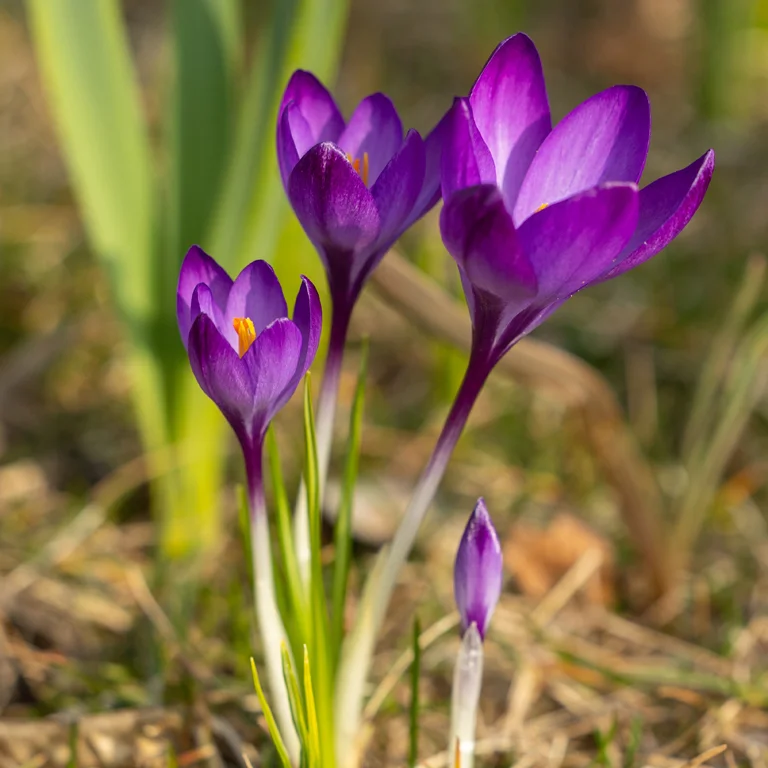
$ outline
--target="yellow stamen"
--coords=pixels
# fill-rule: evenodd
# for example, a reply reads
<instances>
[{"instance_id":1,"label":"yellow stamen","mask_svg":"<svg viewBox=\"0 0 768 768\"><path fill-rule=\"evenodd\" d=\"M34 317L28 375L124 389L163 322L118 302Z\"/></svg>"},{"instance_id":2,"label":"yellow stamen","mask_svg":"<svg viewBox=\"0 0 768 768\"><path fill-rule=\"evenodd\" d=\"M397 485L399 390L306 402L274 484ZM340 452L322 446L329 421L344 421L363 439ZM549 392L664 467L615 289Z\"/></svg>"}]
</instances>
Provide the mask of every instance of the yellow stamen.
<instances>
[{"instance_id":1,"label":"yellow stamen","mask_svg":"<svg viewBox=\"0 0 768 768\"><path fill-rule=\"evenodd\" d=\"M347 160L352 164L353 168L361 177L365 185L368 186L369 168L369 157L367 152L364 152L362 158L362 164L360 158L353 158L351 154L346 153Z\"/></svg>"},{"instance_id":2,"label":"yellow stamen","mask_svg":"<svg viewBox=\"0 0 768 768\"><path fill-rule=\"evenodd\" d=\"M233 326L238 336L239 347L238 351L241 358L244 356L256 338L256 333L254 325L251 319L247 318L233 318Z\"/></svg>"},{"instance_id":3,"label":"yellow stamen","mask_svg":"<svg viewBox=\"0 0 768 768\"><path fill-rule=\"evenodd\" d=\"M549 204L547 203L543 203L537 208L535 212L539 212L543 210L548 207Z\"/></svg>"},{"instance_id":4,"label":"yellow stamen","mask_svg":"<svg viewBox=\"0 0 768 768\"><path fill-rule=\"evenodd\" d=\"M457 736L455 743L454 756L454 768L461 768L461 758L460 741Z\"/></svg>"}]
</instances>

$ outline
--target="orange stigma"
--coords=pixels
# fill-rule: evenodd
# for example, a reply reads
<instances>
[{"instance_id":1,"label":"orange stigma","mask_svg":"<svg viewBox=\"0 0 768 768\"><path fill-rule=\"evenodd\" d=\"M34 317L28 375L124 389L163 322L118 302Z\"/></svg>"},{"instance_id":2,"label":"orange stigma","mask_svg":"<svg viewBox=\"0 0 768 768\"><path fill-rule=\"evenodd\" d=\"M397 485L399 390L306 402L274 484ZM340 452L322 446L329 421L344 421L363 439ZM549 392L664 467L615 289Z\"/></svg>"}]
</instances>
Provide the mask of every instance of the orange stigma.
<instances>
[{"instance_id":1,"label":"orange stigma","mask_svg":"<svg viewBox=\"0 0 768 768\"><path fill-rule=\"evenodd\" d=\"M364 152L362 158L362 164L360 158L353 158L351 154L347 153L346 156L349 161L352 165L354 169L362 179L365 185L368 186L369 166L369 157L367 152Z\"/></svg>"},{"instance_id":2,"label":"orange stigma","mask_svg":"<svg viewBox=\"0 0 768 768\"><path fill-rule=\"evenodd\" d=\"M256 333L252 319L247 318L233 318L233 326L238 336L239 347L238 350L240 358L242 358L256 339Z\"/></svg>"}]
</instances>

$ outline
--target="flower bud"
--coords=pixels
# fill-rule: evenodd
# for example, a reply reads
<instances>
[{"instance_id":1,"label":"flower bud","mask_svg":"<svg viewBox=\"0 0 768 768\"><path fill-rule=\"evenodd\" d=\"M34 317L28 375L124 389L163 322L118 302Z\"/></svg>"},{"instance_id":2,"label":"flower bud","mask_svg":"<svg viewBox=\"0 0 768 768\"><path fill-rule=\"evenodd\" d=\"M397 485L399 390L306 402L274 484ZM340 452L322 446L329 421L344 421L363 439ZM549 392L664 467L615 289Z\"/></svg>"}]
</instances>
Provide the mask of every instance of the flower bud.
<instances>
[{"instance_id":1,"label":"flower bud","mask_svg":"<svg viewBox=\"0 0 768 768\"><path fill-rule=\"evenodd\" d=\"M491 615L498 601L502 589L503 573L502 553L498 537L486 507L484 500L480 497L470 517L459 546L454 569L454 591L456 603L462 619L462 628L465 632L472 624L476 624L480 636L484 639Z\"/></svg>"}]
</instances>

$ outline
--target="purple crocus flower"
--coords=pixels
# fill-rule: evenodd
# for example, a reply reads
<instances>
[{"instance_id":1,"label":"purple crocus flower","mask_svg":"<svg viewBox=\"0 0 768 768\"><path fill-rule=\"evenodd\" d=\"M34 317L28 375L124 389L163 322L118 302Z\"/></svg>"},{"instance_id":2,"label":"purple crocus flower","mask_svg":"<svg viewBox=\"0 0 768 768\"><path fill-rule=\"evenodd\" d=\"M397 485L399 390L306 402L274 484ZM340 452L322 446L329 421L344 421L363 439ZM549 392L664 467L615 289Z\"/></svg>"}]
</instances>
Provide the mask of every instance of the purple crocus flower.
<instances>
[{"instance_id":1,"label":"purple crocus flower","mask_svg":"<svg viewBox=\"0 0 768 768\"><path fill-rule=\"evenodd\" d=\"M311 73L299 70L294 73L287 86L280 106L277 133L278 160L283 183L295 213L324 262L335 312L349 313L366 279L387 251L406 229L436 204L440 196L440 149L436 130L424 141L416 130L409 130L404 138L401 120L392 102L383 94L377 93L363 99L346 123L331 94Z\"/></svg>"},{"instance_id":2,"label":"purple crocus flower","mask_svg":"<svg viewBox=\"0 0 768 768\"><path fill-rule=\"evenodd\" d=\"M454 570L454 595L461 618L463 632L475 623L480 636L484 639L491 616L501 594L503 579L503 564L500 543L483 498L479 498L470 517L462 537L458 550Z\"/></svg>"},{"instance_id":3,"label":"purple crocus flower","mask_svg":"<svg viewBox=\"0 0 768 768\"><path fill-rule=\"evenodd\" d=\"M317 292L311 281L304 277L295 302L293 319L289 318L281 286L272 268L265 261L256 261L246 266L234 281L217 262L196 245L187 252L181 267L177 293L177 319L182 340L188 351L191 367L201 388L216 404L230 423L243 448L251 493L260 492L262 443L269 422L290 398L315 357L321 333L322 311Z\"/></svg>"},{"instance_id":4,"label":"purple crocus flower","mask_svg":"<svg viewBox=\"0 0 768 768\"><path fill-rule=\"evenodd\" d=\"M594 96L573 110L552 130L543 72L536 48L528 37L520 33L499 44L467 97L456 100L450 114L442 158L442 190L445 204L440 217L443 240L458 265L473 321L476 354L492 364L521 337L531 331L575 293L593 284L618 276L654 256L683 230L701 203L713 173L715 155L711 149L691 165L638 190L650 140L650 109L645 91L633 86L614 86Z\"/></svg>"}]
</instances>

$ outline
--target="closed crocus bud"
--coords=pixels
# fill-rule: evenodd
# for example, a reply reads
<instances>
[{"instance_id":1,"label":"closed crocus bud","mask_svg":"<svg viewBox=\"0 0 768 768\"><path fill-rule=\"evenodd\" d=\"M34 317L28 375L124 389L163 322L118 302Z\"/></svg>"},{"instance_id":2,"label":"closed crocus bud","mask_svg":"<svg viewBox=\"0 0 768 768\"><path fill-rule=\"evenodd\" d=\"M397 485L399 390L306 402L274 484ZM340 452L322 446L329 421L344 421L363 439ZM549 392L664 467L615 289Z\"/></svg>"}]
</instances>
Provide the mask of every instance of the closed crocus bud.
<instances>
[{"instance_id":1,"label":"closed crocus bud","mask_svg":"<svg viewBox=\"0 0 768 768\"><path fill-rule=\"evenodd\" d=\"M474 623L482 639L484 639L491 616L501 594L503 575L502 555L499 539L483 499L480 497L470 517L459 546L454 569L454 590L456 603L461 616L463 633Z\"/></svg>"}]
</instances>

